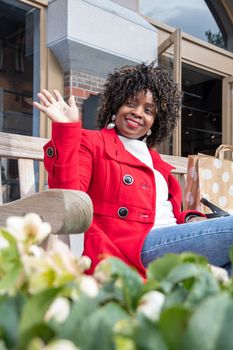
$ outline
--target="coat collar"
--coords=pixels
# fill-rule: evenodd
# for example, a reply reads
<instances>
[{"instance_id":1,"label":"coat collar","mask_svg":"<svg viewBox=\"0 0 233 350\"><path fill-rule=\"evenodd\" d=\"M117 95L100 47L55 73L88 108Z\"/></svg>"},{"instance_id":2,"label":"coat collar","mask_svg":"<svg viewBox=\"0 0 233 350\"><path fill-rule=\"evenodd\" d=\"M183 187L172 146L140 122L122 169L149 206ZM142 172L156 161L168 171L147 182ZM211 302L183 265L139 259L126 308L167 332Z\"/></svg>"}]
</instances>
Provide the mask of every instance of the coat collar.
<instances>
[{"instance_id":1,"label":"coat collar","mask_svg":"<svg viewBox=\"0 0 233 350\"><path fill-rule=\"evenodd\" d=\"M143 166L148 168L146 165L127 151L125 149L123 144L120 140L117 134L115 129L109 129L105 128L101 130L101 133L105 147L105 151L110 158L114 159L119 162L129 165L134 166ZM159 171L163 170L166 173L171 171L174 167L162 160L159 154L155 150L149 149L152 159L154 168Z\"/></svg>"}]
</instances>

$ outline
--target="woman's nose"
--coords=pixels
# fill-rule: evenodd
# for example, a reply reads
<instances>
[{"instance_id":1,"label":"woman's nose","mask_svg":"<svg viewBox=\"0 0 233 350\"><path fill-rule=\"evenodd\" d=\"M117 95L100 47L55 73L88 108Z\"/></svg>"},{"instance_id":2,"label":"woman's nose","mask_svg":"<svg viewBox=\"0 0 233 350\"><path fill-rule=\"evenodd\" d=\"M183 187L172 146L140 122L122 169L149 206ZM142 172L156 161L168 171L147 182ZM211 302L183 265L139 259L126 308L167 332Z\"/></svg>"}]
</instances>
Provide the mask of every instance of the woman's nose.
<instances>
[{"instance_id":1,"label":"woman's nose","mask_svg":"<svg viewBox=\"0 0 233 350\"><path fill-rule=\"evenodd\" d=\"M138 107L134 107L133 112L137 117L143 117L143 110L142 106L136 106Z\"/></svg>"}]
</instances>

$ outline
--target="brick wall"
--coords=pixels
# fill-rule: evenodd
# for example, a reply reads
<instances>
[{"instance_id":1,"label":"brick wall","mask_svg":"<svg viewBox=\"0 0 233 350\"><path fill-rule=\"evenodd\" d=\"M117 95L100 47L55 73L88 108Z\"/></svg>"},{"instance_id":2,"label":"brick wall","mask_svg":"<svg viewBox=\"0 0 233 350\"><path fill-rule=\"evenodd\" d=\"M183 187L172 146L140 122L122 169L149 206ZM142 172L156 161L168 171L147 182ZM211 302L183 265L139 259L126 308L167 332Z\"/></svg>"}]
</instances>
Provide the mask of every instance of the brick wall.
<instances>
[{"instance_id":1,"label":"brick wall","mask_svg":"<svg viewBox=\"0 0 233 350\"><path fill-rule=\"evenodd\" d=\"M95 95L101 93L103 89L103 85L106 79L100 77L74 70L72 70L64 73L64 93L66 100L70 95L74 95L78 107L80 112L81 116L83 115L83 106L84 100L88 98L91 94Z\"/></svg>"}]
</instances>

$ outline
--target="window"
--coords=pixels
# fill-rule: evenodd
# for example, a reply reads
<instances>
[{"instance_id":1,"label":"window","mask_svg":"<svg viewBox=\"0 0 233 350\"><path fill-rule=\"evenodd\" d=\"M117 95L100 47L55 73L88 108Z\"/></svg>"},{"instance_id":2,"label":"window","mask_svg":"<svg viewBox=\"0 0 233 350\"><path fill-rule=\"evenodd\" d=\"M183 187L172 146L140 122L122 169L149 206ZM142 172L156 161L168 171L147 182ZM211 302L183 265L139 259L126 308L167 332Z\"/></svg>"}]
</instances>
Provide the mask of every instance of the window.
<instances>
[{"instance_id":1,"label":"window","mask_svg":"<svg viewBox=\"0 0 233 350\"><path fill-rule=\"evenodd\" d=\"M198 38L220 47L225 47L225 40L210 11L204 0L171 0L167 1L161 0L139 0L139 11L146 16L176 28L181 28L181 30Z\"/></svg>"}]
</instances>

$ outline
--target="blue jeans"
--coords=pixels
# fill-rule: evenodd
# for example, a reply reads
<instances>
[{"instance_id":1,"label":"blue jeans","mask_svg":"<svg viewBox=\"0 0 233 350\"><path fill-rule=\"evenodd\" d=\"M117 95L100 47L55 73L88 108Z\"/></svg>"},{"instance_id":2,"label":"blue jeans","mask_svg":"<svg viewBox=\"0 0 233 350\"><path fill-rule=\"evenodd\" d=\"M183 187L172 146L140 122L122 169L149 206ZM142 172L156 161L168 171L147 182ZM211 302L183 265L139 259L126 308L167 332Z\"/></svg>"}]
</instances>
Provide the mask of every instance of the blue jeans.
<instances>
[{"instance_id":1,"label":"blue jeans","mask_svg":"<svg viewBox=\"0 0 233 350\"><path fill-rule=\"evenodd\" d=\"M208 258L209 263L217 266L224 267L229 273L231 267L229 255L229 250L233 243L233 215L230 216L214 219L209 219L205 221L194 222L190 223L174 225L160 228L156 228L150 231L146 238L142 249L141 256L142 262L145 267L151 262L157 258L162 256L167 253L179 253L187 251L191 251Z\"/></svg>"}]
</instances>

